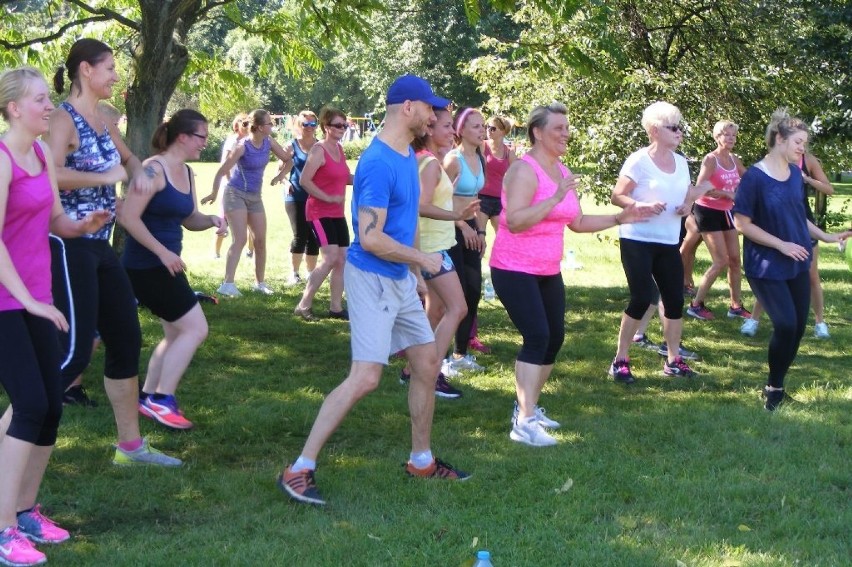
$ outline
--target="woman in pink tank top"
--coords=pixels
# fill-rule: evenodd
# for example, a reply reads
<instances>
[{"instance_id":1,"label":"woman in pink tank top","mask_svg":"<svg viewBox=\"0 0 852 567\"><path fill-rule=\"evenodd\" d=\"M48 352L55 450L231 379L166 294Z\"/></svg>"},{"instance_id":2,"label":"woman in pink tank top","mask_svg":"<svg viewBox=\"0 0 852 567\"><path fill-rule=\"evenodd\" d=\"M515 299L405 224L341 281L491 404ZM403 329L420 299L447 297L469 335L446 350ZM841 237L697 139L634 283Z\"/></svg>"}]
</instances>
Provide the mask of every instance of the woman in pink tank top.
<instances>
[{"instance_id":1,"label":"woman in pink tank top","mask_svg":"<svg viewBox=\"0 0 852 567\"><path fill-rule=\"evenodd\" d=\"M703 276L693 299L687 309L687 314L701 320L714 319L714 314L703 304L708 292L719 275L727 269L730 300L727 314L729 318L741 317L748 320L750 313L743 306L741 290L742 277L739 236L734 226L731 211L734 204L734 195L745 168L737 156L732 153L737 137L738 125L728 120L723 120L716 123L713 129L713 135L718 147L704 157L697 180L696 185L709 181L714 187L695 202L693 209L697 229L706 244L713 262ZM686 250L682 247L682 257ZM694 249L691 256L694 262Z\"/></svg>"},{"instance_id":2,"label":"woman in pink tank top","mask_svg":"<svg viewBox=\"0 0 852 567\"><path fill-rule=\"evenodd\" d=\"M112 216L106 211L95 211L77 222L66 216L58 198L56 178L49 149L36 139L47 131L48 118L54 109L45 80L36 69L26 67L4 72L0 78L0 113L10 126L0 141L0 299L0 361L0 381L11 402L0 424L0 562L12 565L32 565L43 563L47 557L30 542L60 543L71 536L42 514L36 500L38 490L55 443L62 410L63 389L60 371L58 330L67 331L69 327L64 315L52 305L49 232L71 238L99 230Z\"/></svg>"},{"instance_id":3,"label":"woman in pink tank top","mask_svg":"<svg viewBox=\"0 0 852 567\"><path fill-rule=\"evenodd\" d=\"M322 259L308 277L306 287L300 300L295 309L295 314L309 321L316 319L312 309L314 296L330 273L330 302L328 318L348 320L348 312L342 306L344 264L350 240L349 229L344 213L346 186L352 184L352 175L347 164L341 141L347 127L346 115L338 109L326 107L320 110L319 123L325 138L313 146L309 152L300 180L300 185L309 195L305 210L306 219L320 245Z\"/></svg>"},{"instance_id":4,"label":"woman in pink tank top","mask_svg":"<svg viewBox=\"0 0 852 567\"><path fill-rule=\"evenodd\" d=\"M565 292L560 267L564 246L565 226L576 232L594 232L647 218L651 210L639 211L632 205L612 215L583 215L576 191L579 178L561 163L570 134L566 107L559 103L533 108L527 121L529 138L532 148L525 156L511 165L504 178L503 207L490 261L493 284L498 296L524 340L515 363L517 402L510 439L531 446L555 445L558 441L545 430L558 428L560 424L546 416L538 401L543 387L551 372L564 339Z\"/></svg>"}]
</instances>

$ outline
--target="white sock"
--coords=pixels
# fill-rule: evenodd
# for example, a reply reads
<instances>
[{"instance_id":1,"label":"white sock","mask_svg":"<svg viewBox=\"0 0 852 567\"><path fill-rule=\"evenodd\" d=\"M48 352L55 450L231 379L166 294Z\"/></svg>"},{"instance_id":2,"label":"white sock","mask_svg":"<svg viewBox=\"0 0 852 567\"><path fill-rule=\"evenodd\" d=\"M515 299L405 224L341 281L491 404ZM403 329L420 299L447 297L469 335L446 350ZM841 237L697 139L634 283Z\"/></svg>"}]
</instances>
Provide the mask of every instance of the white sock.
<instances>
[{"instance_id":1,"label":"white sock","mask_svg":"<svg viewBox=\"0 0 852 567\"><path fill-rule=\"evenodd\" d=\"M410 455L410 461L416 468L421 469L425 469L433 463L434 459L431 450L415 453L412 452Z\"/></svg>"},{"instance_id":2,"label":"white sock","mask_svg":"<svg viewBox=\"0 0 852 567\"><path fill-rule=\"evenodd\" d=\"M316 470L316 462L312 460L306 458L300 455L299 457L291 467L291 472L300 472L304 470Z\"/></svg>"}]
</instances>

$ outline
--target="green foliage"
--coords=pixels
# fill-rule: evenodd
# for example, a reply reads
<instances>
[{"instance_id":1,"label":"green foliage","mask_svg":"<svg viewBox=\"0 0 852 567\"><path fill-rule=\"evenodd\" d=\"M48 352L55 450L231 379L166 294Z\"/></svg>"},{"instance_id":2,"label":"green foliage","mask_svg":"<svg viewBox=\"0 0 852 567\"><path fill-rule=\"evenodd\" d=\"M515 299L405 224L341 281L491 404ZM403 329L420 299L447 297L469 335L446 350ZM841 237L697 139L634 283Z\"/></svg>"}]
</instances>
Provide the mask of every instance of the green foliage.
<instances>
[{"instance_id":1,"label":"green foliage","mask_svg":"<svg viewBox=\"0 0 852 567\"><path fill-rule=\"evenodd\" d=\"M372 140L372 136L365 136L365 137L355 140L343 143L344 153L347 160L357 160Z\"/></svg>"}]
</instances>

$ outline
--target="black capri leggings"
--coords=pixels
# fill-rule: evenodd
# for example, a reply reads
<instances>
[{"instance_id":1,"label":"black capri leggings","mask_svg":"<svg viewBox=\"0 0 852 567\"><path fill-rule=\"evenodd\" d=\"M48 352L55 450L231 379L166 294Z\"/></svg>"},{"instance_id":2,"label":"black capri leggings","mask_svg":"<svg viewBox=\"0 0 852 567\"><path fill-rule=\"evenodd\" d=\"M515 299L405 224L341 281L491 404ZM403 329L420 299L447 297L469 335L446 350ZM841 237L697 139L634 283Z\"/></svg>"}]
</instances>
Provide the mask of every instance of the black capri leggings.
<instances>
[{"instance_id":1,"label":"black capri leggings","mask_svg":"<svg viewBox=\"0 0 852 567\"><path fill-rule=\"evenodd\" d=\"M513 323L522 335L523 343L517 357L517 361L538 365L552 365L564 341L565 330L564 315L566 310L564 285L561 273L549 276L537 276L524 273L504 270L491 267L491 277L495 291Z\"/></svg>"},{"instance_id":2,"label":"black capri leggings","mask_svg":"<svg viewBox=\"0 0 852 567\"><path fill-rule=\"evenodd\" d=\"M683 304L683 265L678 246L665 244L636 241L622 238L620 242L620 254L630 293L630 301L624 312L631 318L640 320L656 297L656 289L659 289L659 296L663 303L665 318L674 320L682 318Z\"/></svg>"},{"instance_id":3,"label":"black capri leggings","mask_svg":"<svg viewBox=\"0 0 852 567\"><path fill-rule=\"evenodd\" d=\"M787 280L773 280L749 277L747 278L753 292L765 310L773 324L773 331L769 342L768 355L769 369L768 386L782 388L786 374L796 356L806 325L810 304L810 285L809 272L805 269L794 278Z\"/></svg>"},{"instance_id":4,"label":"black capri leggings","mask_svg":"<svg viewBox=\"0 0 852 567\"><path fill-rule=\"evenodd\" d=\"M306 201L292 201L292 207L286 206L293 236L290 247L290 254L306 254L311 256L315 256L319 255L319 243L310 224L306 219Z\"/></svg>"},{"instance_id":5,"label":"black capri leggings","mask_svg":"<svg viewBox=\"0 0 852 567\"><path fill-rule=\"evenodd\" d=\"M53 291L55 305L65 316L69 324L69 333L60 333L60 345L62 352L61 371L65 389L89 365L91 358L92 342L98 332L105 346L105 377L112 379L128 379L138 376L141 344L141 333L137 312L137 305L128 276L107 240L82 238L66 239L51 236Z\"/></svg>"},{"instance_id":6,"label":"black capri leggings","mask_svg":"<svg viewBox=\"0 0 852 567\"><path fill-rule=\"evenodd\" d=\"M55 444L58 428L62 413L62 396L64 390L60 376L57 330L54 324L46 319L32 315L23 310L0 311L0 382L7 393L13 409L11 422L7 431L8 436L40 446L48 447Z\"/></svg>"},{"instance_id":7,"label":"black capri leggings","mask_svg":"<svg viewBox=\"0 0 852 567\"><path fill-rule=\"evenodd\" d=\"M469 340L472 327L477 314L481 293L482 276L481 269L481 256L479 251L466 248L463 235L460 229L456 227L456 244L449 250L449 254L455 266L465 298L468 312L456 330L454 352L458 354L467 354ZM475 219L465 221L476 231Z\"/></svg>"}]
</instances>

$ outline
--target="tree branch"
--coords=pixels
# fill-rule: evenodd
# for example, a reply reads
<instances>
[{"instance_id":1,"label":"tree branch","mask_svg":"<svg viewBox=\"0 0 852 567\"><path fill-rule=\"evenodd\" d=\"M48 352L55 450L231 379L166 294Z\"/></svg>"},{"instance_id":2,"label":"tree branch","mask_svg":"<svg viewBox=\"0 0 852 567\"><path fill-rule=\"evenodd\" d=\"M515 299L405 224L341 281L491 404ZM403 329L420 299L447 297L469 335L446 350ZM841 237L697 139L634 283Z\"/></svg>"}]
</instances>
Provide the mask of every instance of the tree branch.
<instances>
[{"instance_id":1,"label":"tree branch","mask_svg":"<svg viewBox=\"0 0 852 567\"><path fill-rule=\"evenodd\" d=\"M71 4L75 5L87 12L100 15L105 16L105 19L110 19L122 24L136 31L141 31L141 27L138 22L129 19L114 11L107 8L95 8L79 0L66 0Z\"/></svg>"},{"instance_id":2,"label":"tree branch","mask_svg":"<svg viewBox=\"0 0 852 567\"><path fill-rule=\"evenodd\" d=\"M47 35L33 38L17 43L9 42L0 38L0 46L10 50L15 50L32 45L40 43L44 43L55 40L62 36L67 30L77 26L81 26L91 22L102 21L106 21L112 19L106 15L98 15L69 22L60 27L57 31Z\"/></svg>"}]
</instances>

